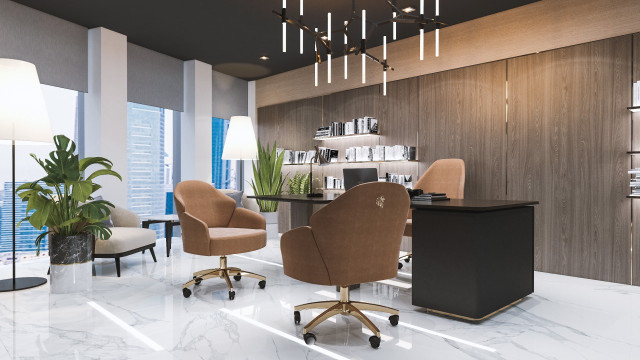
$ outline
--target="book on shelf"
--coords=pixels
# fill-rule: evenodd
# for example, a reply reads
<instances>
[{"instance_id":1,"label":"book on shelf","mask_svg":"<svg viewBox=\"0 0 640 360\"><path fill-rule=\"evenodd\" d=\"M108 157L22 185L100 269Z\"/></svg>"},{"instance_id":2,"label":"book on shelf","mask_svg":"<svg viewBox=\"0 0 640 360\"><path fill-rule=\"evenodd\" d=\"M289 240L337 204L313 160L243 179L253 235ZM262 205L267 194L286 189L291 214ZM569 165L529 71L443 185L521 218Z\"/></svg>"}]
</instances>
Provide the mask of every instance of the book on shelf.
<instances>
[{"instance_id":1,"label":"book on shelf","mask_svg":"<svg viewBox=\"0 0 640 360\"><path fill-rule=\"evenodd\" d=\"M327 189L331 190L335 189L339 190L340 189L344 189L344 184L342 179L337 178L330 176L326 176L324 180L324 188Z\"/></svg>"},{"instance_id":2,"label":"book on shelf","mask_svg":"<svg viewBox=\"0 0 640 360\"><path fill-rule=\"evenodd\" d=\"M378 134L378 121L375 117L366 116L362 118L358 118L345 122L332 122L330 126L325 126L318 128L315 138L322 138L348 135L367 134Z\"/></svg>"}]
</instances>

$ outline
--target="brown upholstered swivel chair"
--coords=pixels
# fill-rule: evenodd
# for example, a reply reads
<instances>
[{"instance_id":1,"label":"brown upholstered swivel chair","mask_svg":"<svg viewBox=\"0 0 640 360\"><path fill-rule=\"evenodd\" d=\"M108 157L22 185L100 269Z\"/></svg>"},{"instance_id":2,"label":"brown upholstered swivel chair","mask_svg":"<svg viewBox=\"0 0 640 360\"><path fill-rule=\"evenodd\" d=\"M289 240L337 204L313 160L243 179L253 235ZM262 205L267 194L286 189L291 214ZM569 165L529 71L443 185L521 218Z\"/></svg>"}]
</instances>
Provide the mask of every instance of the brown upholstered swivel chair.
<instances>
[{"instance_id":1,"label":"brown upholstered swivel chair","mask_svg":"<svg viewBox=\"0 0 640 360\"><path fill-rule=\"evenodd\" d=\"M365 310L386 312L391 314L389 319L394 326L398 324L399 314L397 310L380 305L349 301L349 285L371 282L392 278L397 275L397 256L410 202L407 191L402 185L390 183L377 182L362 184L351 189L315 213L311 218L311 226L304 226L286 232L281 239L281 249L285 274L298 280L319 285L340 286L340 300L318 302L294 306L294 321L300 323L300 309L327 309L305 326L303 332L306 343L315 342L315 335L309 332L320 323L337 314L354 316L367 326L374 334L370 339L372 347L378 347L380 343L380 330L360 311Z\"/></svg>"},{"instance_id":2,"label":"brown upholstered swivel chair","mask_svg":"<svg viewBox=\"0 0 640 360\"><path fill-rule=\"evenodd\" d=\"M464 199L465 173L465 165L463 159L441 159L434 162L418 180L414 188L417 189L422 189L424 193L434 192L441 193L445 193L449 198L456 199ZM404 233L405 237L412 237L412 220L410 211ZM412 254L410 251L405 255L399 258L401 260L410 261ZM402 263L398 262L398 269L402 268Z\"/></svg>"},{"instance_id":3,"label":"brown upholstered swivel chair","mask_svg":"<svg viewBox=\"0 0 640 360\"><path fill-rule=\"evenodd\" d=\"M201 281L211 278L221 278L225 280L229 288L229 297L232 301L236 295L229 277L239 280L244 276L258 279L260 288L264 288L266 284L266 277L245 271L235 267L227 267L227 260L226 255L249 252L265 247L266 243L265 218L259 214L245 208L236 208L236 202L209 184L201 181L183 181L178 184L174 191L174 197L182 232L183 250L188 253L205 256L220 256L220 268L199 271L193 274L193 279L183 285L183 295L187 298L192 294L188 287L194 284L199 285Z\"/></svg>"}]
</instances>

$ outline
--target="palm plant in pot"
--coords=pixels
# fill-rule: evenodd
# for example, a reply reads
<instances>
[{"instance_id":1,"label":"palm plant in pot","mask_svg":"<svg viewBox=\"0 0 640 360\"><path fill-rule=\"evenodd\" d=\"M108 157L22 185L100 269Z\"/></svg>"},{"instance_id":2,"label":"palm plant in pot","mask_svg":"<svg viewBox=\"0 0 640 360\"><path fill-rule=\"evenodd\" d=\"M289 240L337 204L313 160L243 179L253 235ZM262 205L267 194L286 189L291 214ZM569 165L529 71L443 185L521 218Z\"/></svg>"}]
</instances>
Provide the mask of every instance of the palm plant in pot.
<instances>
[{"instance_id":1,"label":"palm plant in pot","mask_svg":"<svg viewBox=\"0 0 640 360\"><path fill-rule=\"evenodd\" d=\"M250 183L255 195L280 195L286 178L282 176L281 170L284 159L284 153L277 154L275 141L272 148L263 147L258 139L258 151L257 160L252 163L254 177ZM277 238L278 234L278 215L277 217L278 202L274 201L257 200L261 214L266 218L267 238L272 239Z\"/></svg>"},{"instance_id":2,"label":"palm plant in pot","mask_svg":"<svg viewBox=\"0 0 640 360\"><path fill-rule=\"evenodd\" d=\"M39 230L46 228L35 240L39 254L41 240L48 236L51 268L51 293L77 292L90 288L92 277L92 263L94 244L94 238L106 240L111 236L111 231L103 221L109 218L113 206L110 202L93 198L92 194L102 187L92 181L99 176L114 176L122 180L120 175L112 170L112 162L102 157L88 157L81 160L75 152L76 144L64 135L58 135L53 138L56 149L49 154L49 159L41 160L34 154L30 154L44 170L46 175L38 180L20 185L16 192L27 205L26 216L19 224L26 221ZM89 166L96 170L89 175L84 175Z\"/></svg>"}]
</instances>

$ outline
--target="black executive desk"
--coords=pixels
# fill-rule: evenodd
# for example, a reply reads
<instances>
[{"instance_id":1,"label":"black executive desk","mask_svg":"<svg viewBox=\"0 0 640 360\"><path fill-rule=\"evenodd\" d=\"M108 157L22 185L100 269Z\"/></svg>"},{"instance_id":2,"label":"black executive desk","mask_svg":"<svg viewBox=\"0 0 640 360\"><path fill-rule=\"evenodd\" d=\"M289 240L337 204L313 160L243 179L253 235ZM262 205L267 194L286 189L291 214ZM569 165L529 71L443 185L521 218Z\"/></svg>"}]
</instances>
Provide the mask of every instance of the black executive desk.
<instances>
[{"instance_id":1,"label":"black executive desk","mask_svg":"<svg viewBox=\"0 0 640 360\"><path fill-rule=\"evenodd\" d=\"M534 209L537 201L481 200L461 200L453 199L448 201L424 202L412 202L413 213L412 246L413 257L412 288L412 305L426 308L430 311L473 321L480 321L519 301L534 291L533 272Z\"/></svg>"}]
</instances>

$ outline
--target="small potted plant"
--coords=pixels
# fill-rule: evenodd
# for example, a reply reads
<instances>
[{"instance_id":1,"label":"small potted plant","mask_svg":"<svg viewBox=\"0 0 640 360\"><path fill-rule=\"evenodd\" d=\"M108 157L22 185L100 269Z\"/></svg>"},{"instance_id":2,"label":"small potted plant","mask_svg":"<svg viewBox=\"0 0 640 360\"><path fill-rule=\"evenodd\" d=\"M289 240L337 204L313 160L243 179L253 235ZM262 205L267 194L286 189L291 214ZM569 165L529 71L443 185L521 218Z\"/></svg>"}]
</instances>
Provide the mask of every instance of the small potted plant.
<instances>
[{"instance_id":1,"label":"small potted plant","mask_svg":"<svg viewBox=\"0 0 640 360\"><path fill-rule=\"evenodd\" d=\"M263 147L258 139L258 153L257 160L252 162L254 178L251 180L250 185L256 195L281 195L283 186L286 178L283 178L281 171L284 158L284 153L277 154L275 141L272 149ZM274 201L257 200L258 205L261 213L266 219L267 239L275 239L278 235L278 215L277 217L278 202Z\"/></svg>"},{"instance_id":2,"label":"small potted plant","mask_svg":"<svg viewBox=\"0 0 640 360\"><path fill-rule=\"evenodd\" d=\"M120 175L112 170L112 162L102 157L91 157L80 159L75 152L76 146L74 142L62 135L53 137L56 149L49 154L49 159L41 160L34 154L30 154L44 170L46 174L43 178L22 185L15 191L27 205L27 215L19 224L26 221L39 230L47 229L36 238L37 254L40 250L40 243L45 236L49 237L50 272L51 293L67 293L87 290L91 287L94 238L106 240L111 236L111 231L104 221L110 217L112 204L104 200L94 200L92 194L102 187L92 181L99 176L114 176L122 180ZM85 171L91 166L95 171L85 177Z\"/></svg>"}]
</instances>

